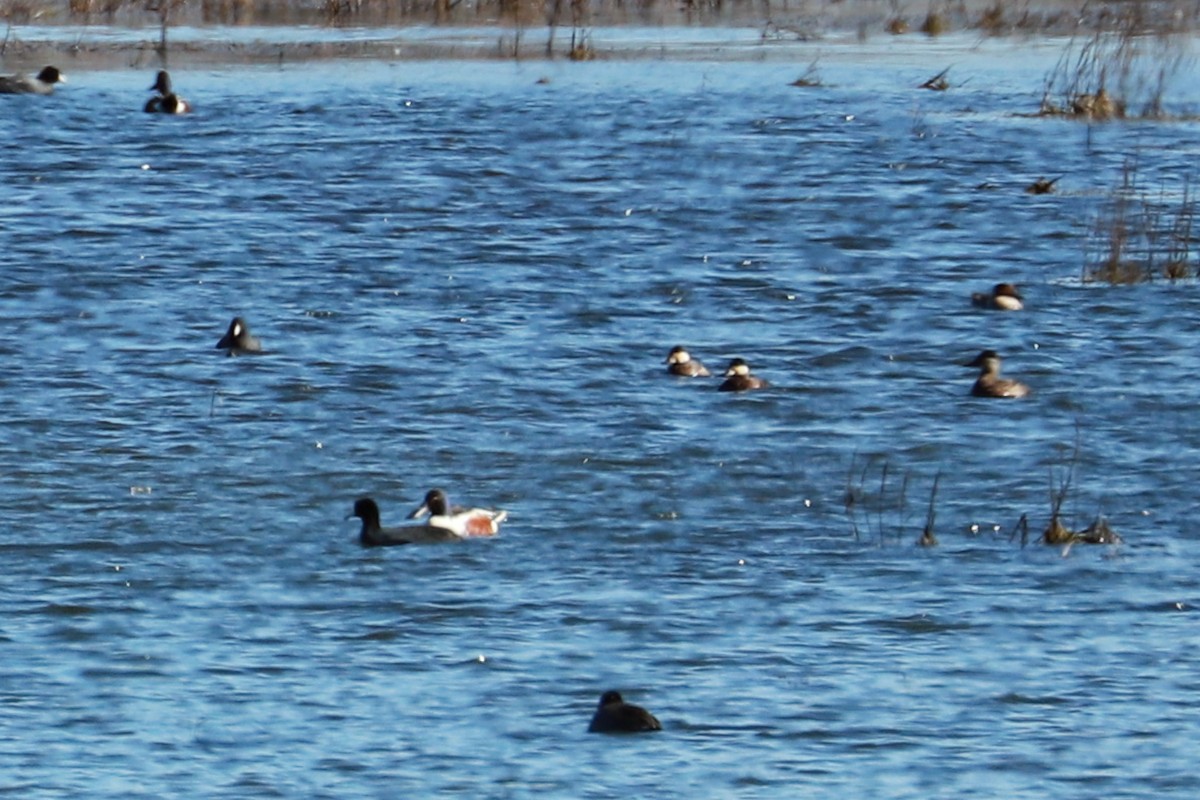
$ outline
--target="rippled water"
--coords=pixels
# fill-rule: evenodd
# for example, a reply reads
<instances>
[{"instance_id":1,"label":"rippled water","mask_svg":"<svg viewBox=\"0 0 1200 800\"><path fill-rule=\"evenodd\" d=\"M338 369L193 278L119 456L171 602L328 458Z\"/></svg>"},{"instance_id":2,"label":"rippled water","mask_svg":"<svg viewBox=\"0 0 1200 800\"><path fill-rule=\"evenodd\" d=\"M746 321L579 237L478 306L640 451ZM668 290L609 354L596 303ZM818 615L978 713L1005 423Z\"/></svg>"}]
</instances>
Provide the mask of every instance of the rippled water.
<instances>
[{"instance_id":1,"label":"rippled water","mask_svg":"<svg viewBox=\"0 0 1200 800\"><path fill-rule=\"evenodd\" d=\"M822 89L789 87L818 51L751 63L335 63L174 71L176 85L199 109L183 119L141 115L148 72L77 72L54 98L1 97L0 264L3 559L0 642L1 789L20 797L680 796L925 798L1194 797L1197 687L1195 482L1200 466L1195 377L1200 370L1200 288L1189 282L1116 287L1080 282L1084 232L1131 154L1155 189L1178 190L1200 150L1195 123L1086 125L1031 117L1057 44L874 45L821 52ZM440 547L361 550L350 505L369 493L395 523L435 484L461 501L505 507L512 516L498 539ZM1076 464L1064 512L1080 527L1102 512L1127 541L1119 547L1022 547L1013 526L1024 513L1036 538L1050 514L1049 490ZM742 355L775 387L746 397L716 392L716 380L670 379L661 361L676 342L716 368ZM609 687L652 709L666 731L632 739L584 733L598 696ZM972 400L966 359L993 347L1035 394L1021 403ZM979 312L966 299L1001 279L1021 284L1030 308L1020 315ZM245 315L269 354L225 359L213 347L233 314ZM937 549L916 548L935 478ZM912 88L951 61L955 90L938 94ZM1035 177L1062 174L1058 194L1033 197L1021 191Z\"/></svg>"}]
</instances>

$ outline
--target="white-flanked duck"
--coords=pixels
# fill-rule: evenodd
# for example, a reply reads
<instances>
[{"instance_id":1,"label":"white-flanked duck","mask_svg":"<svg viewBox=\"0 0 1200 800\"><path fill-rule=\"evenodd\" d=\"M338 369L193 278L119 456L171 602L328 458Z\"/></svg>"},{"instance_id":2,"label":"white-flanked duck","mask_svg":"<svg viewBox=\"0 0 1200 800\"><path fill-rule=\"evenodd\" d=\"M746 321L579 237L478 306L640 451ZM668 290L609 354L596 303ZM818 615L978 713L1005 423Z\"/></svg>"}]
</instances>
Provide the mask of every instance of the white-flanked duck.
<instances>
[{"instance_id":1,"label":"white-flanked duck","mask_svg":"<svg viewBox=\"0 0 1200 800\"><path fill-rule=\"evenodd\" d=\"M173 92L169 73L165 70L160 70L157 74L155 83L149 88L157 94L146 102L143 110L148 113L182 114L191 112L192 108L188 102Z\"/></svg>"},{"instance_id":2,"label":"white-flanked duck","mask_svg":"<svg viewBox=\"0 0 1200 800\"><path fill-rule=\"evenodd\" d=\"M1016 286L1010 283L998 283L992 289L990 293L978 292L971 294L972 304L977 307L995 310L1015 311L1024 309L1023 298Z\"/></svg>"},{"instance_id":3,"label":"white-flanked duck","mask_svg":"<svg viewBox=\"0 0 1200 800\"><path fill-rule=\"evenodd\" d=\"M248 327L242 317L234 317L225 334L216 345L216 349L225 349L229 355L252 353L258 354L263 352L260 339L250 334Z\"/></svg>"},{"instance_id":4,"label":"white-flanked duck","mask_svg":"<svg viewBox=\"0 0 1200 800\"><path fill-rule=\"evenodd\" d=\"M31 94L48 95L53 93L55 83L66 83L66 77L56 67L46 66L35 76L16 75L0 77L0 94Z\"/></svg>"},{"instance_id":5,"label":"white-flanked duck","mask_svg":"<svg viewBox=\"0 0 1200 800\"><path fill-rule=\"evenodd\" d=\"M409 519L418 519L429 514L428 526L448 530L458 537L462 538L495 536L499 531L499 526L507 517L507 511L457 506L451 506L445 492L439 489L433 489L427 492L422 503L409 514Z\"/></svg>"},{"instance_id":6,"label":"white-flanked duck","mask_svg":"<svg viewBox=\"0 0 1200 800\"><path fill-rule=\"evenodd\" d=\"M971 395L979 397L1014 398L1021 398L1026 396L1031 392L1028 386L1016 380L1000 378L1001 360L998 354L992 350L984 350L973 360L963 365L969 367L976 367L980 369L980 374L971 390Z\"/></svg>"},{"instance_id":7,"label":"white-flanked duck","mask_svg":"<svg viewBox=\"0 0 1200 800\"><path fill-rule=\"evenodd\" d=\"M769 387L769 383L765 380L751 374L749 364L741 358L734 358L730 362L724 374L726 380L718 387L720 391L737 392L760 389Z\"/></svg>"},{"instance_id":8,"label":"white-flanked duck","mask_svg":"<svg viewBox=\"0 0 1200 800\"><path fill-rule=\"evenodd\" d=\"M390 546L412 544L423 544L460 541L463 537L444 527L438 527L431 524L419 524L385 528L381 525L379 508L372 498L363 497L356 501L351 516L361 519L360 543L365 547Z\"/></svg>"},{"instance_id":9,"label":"white-flanked duck","mask_svg":"<svg viewBox=\"0 0 1200 800\"><path fill-rule=\"evenodd\" d=\"M689 353L683 346L677 345L670 352L665 362L668 366L668 372L673 375L688 377L707 377L711 375L708 369L700 362L692 358Z\"/></svg>"},{"instance_id":10,"label":"white-flanked duck","mask_svg":"<svg viewBox=\"0 0 1200 800\"><path fill-rule=\"evenodd\" d=\"M607 733L631 733L661 731L662 727L658 719L644 708L624 701L620 693L612 689L603 693L596 711L588 728L588 732Z\"/></svg>"}]
</instances>

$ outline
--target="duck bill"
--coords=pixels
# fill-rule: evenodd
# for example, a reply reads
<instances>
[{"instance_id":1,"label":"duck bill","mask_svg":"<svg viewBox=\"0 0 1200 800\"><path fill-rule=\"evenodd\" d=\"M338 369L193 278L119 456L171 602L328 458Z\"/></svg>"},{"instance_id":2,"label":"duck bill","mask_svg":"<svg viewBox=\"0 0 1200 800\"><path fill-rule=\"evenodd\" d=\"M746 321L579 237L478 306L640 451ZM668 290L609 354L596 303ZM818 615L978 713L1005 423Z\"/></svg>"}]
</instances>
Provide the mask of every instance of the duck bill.
<instances>
[{"instance_id":1,"label":"duck bill","mask_svg":"<svg viewBox=\"0 0 1200 800\"><path fill-rule=\"evenodd\" d=\"M232 335L227 332L216 345L214 349L232 349L235 345Z\"/></svg>"},{"instance_id":2,"label":"duck bill","mask_svg":"<svg viewBox=\"0 0 1200 800\"><path fill-rule=\"evenodd\" d=\"M430 510L428 504L423 502L423 503L411 512L407 517L407 519L418 519L430 513Z\"/></svg>"}]
</instances>

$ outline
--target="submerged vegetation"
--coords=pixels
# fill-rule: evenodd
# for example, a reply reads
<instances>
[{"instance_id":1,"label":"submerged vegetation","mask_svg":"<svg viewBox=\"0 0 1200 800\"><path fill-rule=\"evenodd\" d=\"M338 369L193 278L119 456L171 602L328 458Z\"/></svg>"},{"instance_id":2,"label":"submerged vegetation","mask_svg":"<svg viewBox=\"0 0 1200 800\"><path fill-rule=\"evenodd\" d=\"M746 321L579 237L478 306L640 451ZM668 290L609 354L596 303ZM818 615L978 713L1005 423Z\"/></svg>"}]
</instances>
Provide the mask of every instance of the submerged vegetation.
<instances>
[{"instance_id":1,"label":"submerged vegetation","mask_svg":"<svg viewBox=\"0 0 1200 800\"><path fill-rule=\"evenodd\" d=\"M849 465L842 500L854 540L873 539L881 546L890 542L928 547L938 546L939 540L935 531L938 496L942 475L939 471L931 483L923 527L916 529L907 494L913 477L908 472L896 477L885 457L866 458L862 463L856 454ZM1022 548L1034 541L1048 546L1065 547L1064 554L1073 544L1122 544L1122 539L1101 513L1096 513L1084 528L1073 528L1064 507L1073 487L1080 454L1078 433L1074 450L1057 481L1052 470L1050 478L1050 511L1044 528L1036 540L1031 534L1031 519L1037 516L1024 511L1007 532L1000 525L986 526L959 523L956 527L972 536L979 536L989 529L994 538L1018 541Z\"/></svg>"}]
</instances>

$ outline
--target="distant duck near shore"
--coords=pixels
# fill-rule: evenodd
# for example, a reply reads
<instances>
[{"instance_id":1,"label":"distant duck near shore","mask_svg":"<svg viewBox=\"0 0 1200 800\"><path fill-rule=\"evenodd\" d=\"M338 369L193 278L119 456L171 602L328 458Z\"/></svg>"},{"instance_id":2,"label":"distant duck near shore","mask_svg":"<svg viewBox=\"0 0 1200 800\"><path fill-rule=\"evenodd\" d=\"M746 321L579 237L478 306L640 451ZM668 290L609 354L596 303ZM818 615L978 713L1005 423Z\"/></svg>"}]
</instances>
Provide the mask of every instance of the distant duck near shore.
<instances>
[{"instance_id":1,"label":"distant duck near shore","mask_svg":"<svg viewBox=\"0 0 1200 800\"><path fill-rule=\"evenodd\" d=\"M46 66L35 76L16 75L0 77L0 94L31 94L48 95L53 94L55 83L66 83L66 77L56 67Z\"/></svg>"},{"instance_id":2,"label":"distant duck near shore","mask_svg":"<svg viewBox=\"0 0 1200 800\"><path fill-rule=\"evenodd\" d=\"M143 109L146 113L184 114L191 112L192 108L190 104L172 91L172 85L169 73L165 70L161 70L157 73L155 83L149 88L157 94L148 100Z\"/></svg>"}]
</instances>

